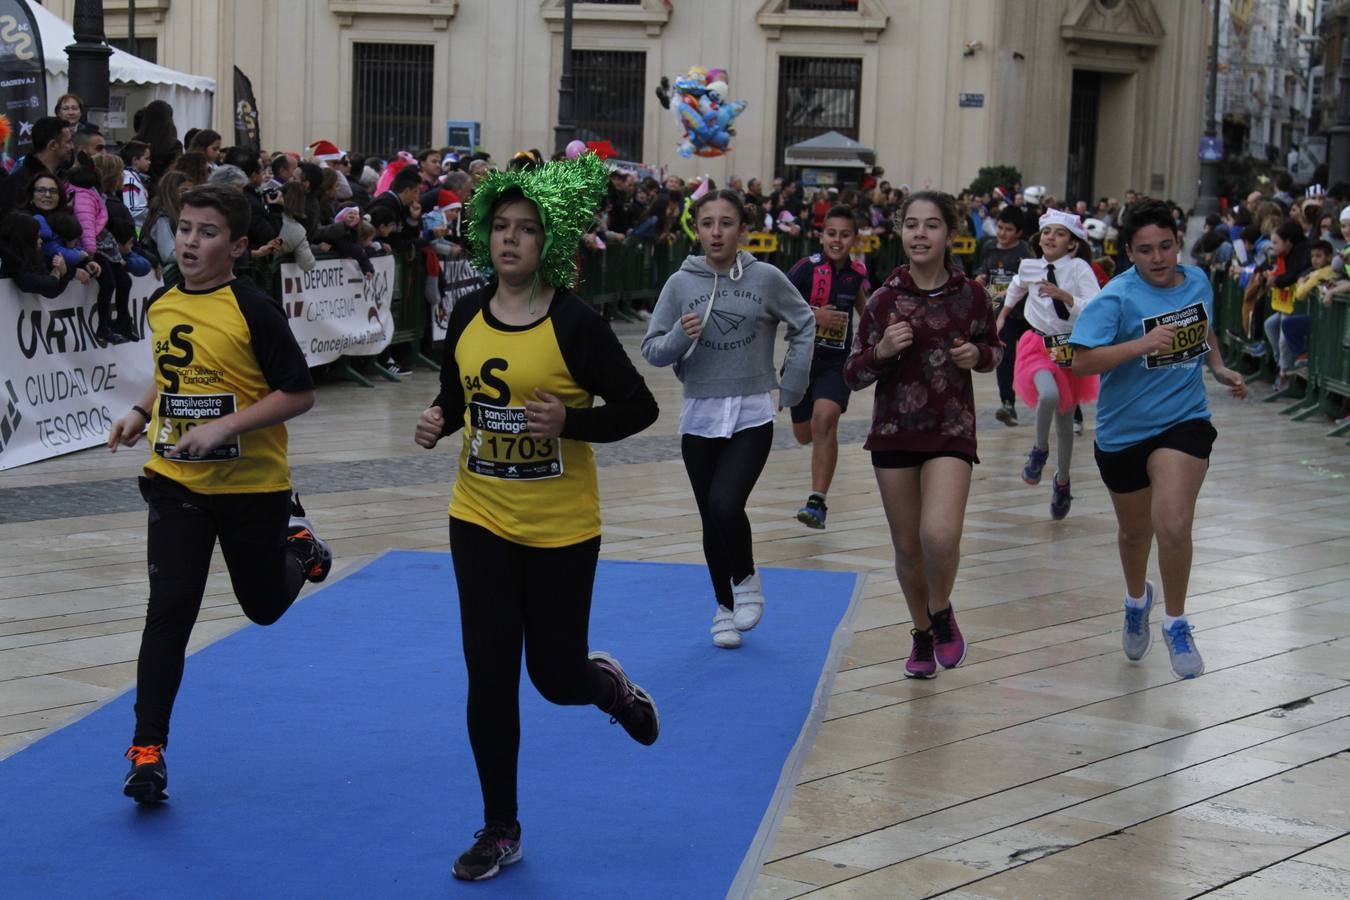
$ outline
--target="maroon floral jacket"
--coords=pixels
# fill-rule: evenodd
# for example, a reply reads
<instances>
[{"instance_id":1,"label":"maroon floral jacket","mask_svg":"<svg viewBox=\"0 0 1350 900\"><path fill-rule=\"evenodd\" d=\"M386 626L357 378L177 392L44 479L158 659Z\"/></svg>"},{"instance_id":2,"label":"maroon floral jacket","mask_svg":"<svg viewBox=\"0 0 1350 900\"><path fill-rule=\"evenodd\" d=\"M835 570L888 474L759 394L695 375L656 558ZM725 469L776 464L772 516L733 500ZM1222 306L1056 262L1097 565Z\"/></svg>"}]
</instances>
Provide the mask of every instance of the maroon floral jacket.
<instances>
[{"instance_id":1,"label":"maroon floral jacket","mask_svg":"<svg viewBox=\"0 0 1350 900\"><path fill-rule=\"evenodd\" d=\"M976 456L975 411L971 373L952 363L948 352L958 338L979 346L979 359L974 371L988 372L997 367L1004 349L997 335L995 312L983 287L956 268L950 271L948 281L934 292L923 291L913 282L907 266L900 266L869 299L859 321L843 375L853 391L876 384L871 430L864 446L866 450L927 452L953 451ZM876 360L874 350L892 316L911 322L915 342L892 360Z\"/></svg>"}]
</instances>

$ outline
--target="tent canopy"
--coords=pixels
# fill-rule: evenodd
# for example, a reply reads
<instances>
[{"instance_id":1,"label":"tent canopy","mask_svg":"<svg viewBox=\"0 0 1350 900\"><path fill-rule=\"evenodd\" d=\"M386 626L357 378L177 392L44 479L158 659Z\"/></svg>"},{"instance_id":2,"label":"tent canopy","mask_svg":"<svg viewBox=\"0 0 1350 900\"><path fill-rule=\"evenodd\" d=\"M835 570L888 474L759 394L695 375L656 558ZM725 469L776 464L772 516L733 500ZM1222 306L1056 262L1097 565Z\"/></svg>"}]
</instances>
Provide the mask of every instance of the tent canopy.
<instances>
[{"instance_id":1,"label":"tent canopy","mask_svg":"<svg viewBox=\"0 0 1350 900\"><path fill-rule=\"evenodd\" d=\"M114 48L109 63L111 81L115 83L146 85L153 84L176 85L190 90L214 93L217 84L212 78L184 73L143 60L127 52ZM56 76L68 76L68 61L64 49L75 42L73 26L41 5L28 3L39 28L47 73Z\"/></svg>"},{"instance_id":2,"label":"tent canopy","mask_svg":"<svg viewBox=\"0 0 1350 900\"><path fill-rule=\"evenodd\" d=\"M175 121L180 129L210 126L213 95L217 87L213 78L181 72L143 60L129 53L114 48L109 59L109 72L114 92L128 94L128 114L153 99L166 100L175 109ZM39 4L28 2L29 7L39 30L47 76L48 101L54 105L56 98L68 91L68 63L65 48L75 42L72 25Z\"/></svg>"},{"instance_id":3,"label":"tent canopy","mask_svg":"<svg viewBox=\"0 0 1350 900\"><path fill-rule=\"evenodd\" d=\"M790 146L785 149L785 163L789 166L824 168L865 168L875 163L876 155L874 150L836 131L830 131Z\"/></svg>"}]
</instances>

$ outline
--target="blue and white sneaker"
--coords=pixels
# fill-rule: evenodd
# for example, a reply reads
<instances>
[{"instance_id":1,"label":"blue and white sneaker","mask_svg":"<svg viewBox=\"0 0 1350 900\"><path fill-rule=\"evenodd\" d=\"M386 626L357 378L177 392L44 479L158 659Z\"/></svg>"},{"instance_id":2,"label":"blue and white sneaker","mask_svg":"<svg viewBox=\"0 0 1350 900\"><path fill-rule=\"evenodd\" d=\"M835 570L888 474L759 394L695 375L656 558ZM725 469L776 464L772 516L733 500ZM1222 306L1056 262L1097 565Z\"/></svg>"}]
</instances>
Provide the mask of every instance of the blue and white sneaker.
<instances>
[{"instance_id":1,"label":"blue and white sneaker","mask_svg":"<svg viewBox=\"0 0 1350 900\"><path fill-rule=\"evenodd\" d=\"M805 504L797 513L797 520L813 529L824 529L827 516L827 507L823 498L817 494L812 494L808 499Z\"/></svg>"},{"instance_id":2,"label":"blue and white sneaker","mask_svg":"<svg viewBox=\"0 0 1350 900\"><path fill-rule=\"evenodd\" d=\"M1149 623L1149 619L1155 596L1155 589L1152 582L1146 580L1145 603L1144 607L1134 607L1125 603L1125 625L1122 637L1122 649L1129 660L1138 661L1144 658L1150 651L1153 639Z\"/></svg>"},{"instance_id":3,"label":"blue and white sneaker","mask_svg":"<svg viewBox=\"0 0 1350 900\"><path fill-rule=\"evenodd\" d=\"M1022 473L1022 480L1029 485L1038 485L1041 480L1043 470L1048 458L1048 448L1032 447Z\"/></svg>"},{"instance_id":4,"label":"blue and white sneaker","mask_svg":"<svg viewBox=\"0 0 1350 900\"><path fill-rule=\"evenodd\" d=\"M1204 673L1204 663L1194 642L1191 624L1183 619L1174 622L1171 627L1162 629L1164 640L1168 650L1172 668L1177 677L1184 679L1194 678Z\"/></svg>"}]
</instances>

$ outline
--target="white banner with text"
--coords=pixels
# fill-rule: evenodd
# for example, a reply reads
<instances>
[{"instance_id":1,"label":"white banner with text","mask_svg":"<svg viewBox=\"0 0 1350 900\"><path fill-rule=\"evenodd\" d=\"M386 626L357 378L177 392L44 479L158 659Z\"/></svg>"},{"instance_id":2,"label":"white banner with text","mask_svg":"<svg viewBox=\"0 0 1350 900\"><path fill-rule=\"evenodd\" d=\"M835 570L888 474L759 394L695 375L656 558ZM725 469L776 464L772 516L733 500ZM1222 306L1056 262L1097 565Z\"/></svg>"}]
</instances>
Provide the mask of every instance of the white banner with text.
<instances>
[{"instance_id":1,"label":"white banner with text","mask_svg":"<svg viewBox=\"0 0 1350 900\"><path fill-rule=\"evenodd\" d=\"M343 356L373 356L388 348L394 333L391 304L395 272L394 259L390 256L372 257L373 277L365 278L354 260L346 259L323 260L307 273L292 263L281 264L282 303L293 333L310 367L332 362Z\"/></svg>"},{"instance_id":2,"label":"white banner with text","mask_svg":"<svg viewBox=\"0 0 1350 900\"><path fill-rule=\"evenodd\" d=\"M0 454L0 471L106 443L110 424L141 399L152 380L152 355L148 340L100 346L93 335L97 327L96 284L82 285L74 282L56 299L20 292L10 279L0 279ZM161 283L155 276L134 278L129 303L140 333L145 333L145 303Z\"/></svg>"}]
</instances>

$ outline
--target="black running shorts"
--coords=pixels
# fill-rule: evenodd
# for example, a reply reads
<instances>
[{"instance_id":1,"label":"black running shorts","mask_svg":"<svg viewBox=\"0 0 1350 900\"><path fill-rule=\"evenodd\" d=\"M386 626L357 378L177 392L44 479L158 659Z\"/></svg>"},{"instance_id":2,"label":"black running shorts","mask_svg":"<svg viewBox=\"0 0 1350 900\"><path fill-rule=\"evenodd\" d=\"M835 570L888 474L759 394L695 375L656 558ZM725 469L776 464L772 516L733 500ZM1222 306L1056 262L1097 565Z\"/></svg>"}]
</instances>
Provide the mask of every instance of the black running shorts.
<instances>
[{"instance_id":1,"label":"black running shorts","mask_svg":"<svg viewBox=\"0 0 1350 900\"><path fill-rule=\"evenodd\" d=\"M1103 481L1110 491L1121 494L1134 492L1150 486L1147 465L1148 458L1155 451L1161 449L1177 450L1207 461L1218 433L1208 419L1191 419L1179 423L1154 436L1116 452L1105 452L1094 444L1095 458Z\"/></svg>"}]
</instances>

